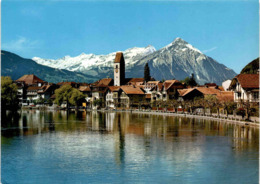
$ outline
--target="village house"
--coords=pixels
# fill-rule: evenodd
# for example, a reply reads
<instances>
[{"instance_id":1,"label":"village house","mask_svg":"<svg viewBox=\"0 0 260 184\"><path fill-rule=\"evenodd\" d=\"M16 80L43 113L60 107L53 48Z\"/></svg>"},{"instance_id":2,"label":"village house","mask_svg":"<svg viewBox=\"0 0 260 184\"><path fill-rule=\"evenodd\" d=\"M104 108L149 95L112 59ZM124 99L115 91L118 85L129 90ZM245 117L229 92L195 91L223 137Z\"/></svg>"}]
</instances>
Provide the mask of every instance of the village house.
<instances>
[{"instance_id":1,"label":"village house","mask_svg":"<svg viewBox=\"0 0 260 184\"><path fill-rule=\"evenodd\" d=\"M31 103L33 103L38 100L41 99L47 100L51 98L51 97L54 93L54 92L57 88L57 86L53 84L49 84L45 85L44 83L44 85L40 87L38 86L29 86L26 90L26 98L24 100L23 105L27 105Z\"/></svg>"},{"instance_id":2,"label":"village house","mask_svg":"<svg viewBox=\"0 0 260 184\"><path fill-rule=\"evenodd\" d=\"M16 80L15 79L15 83L23 83L27 86L36 86L40 87L44 85L45 84L46 84L48 83L39 78L36 75L32 74L28 74L30 75L25 75L20 78Z\"/></svg>"},{"instance_id":3,"label":"village house","mask_svg":"<svg viewBox=\"0 0 260 184\"><path fill-rule=\"evenodd\" d=\"M216 88L208 87L193 87L195 88L182 89L178 90L179 96L179 100L183 100L185 101L190 100L194 100L195 97L200 97L202 98L208 95L212 95L217 97L216 98L220 101L233 101L233 99L234 93L231 91L223 91Z\"/></svg>"},{"instance_id":4,"label":"village house","mask_svg":"<svg viewBox=\"0 0 260 184\"><path fill-rule=\"evenodd\" d=\"M184 85L180 82L177 80L166 80L163 84L159 83L153 88L152 93L151 101L166 101L174 99L177 99L178 95L178 89L183 89L184 87Z\"/></svg>"},{"instance_id":5,"label":"village house","mask_svg":"<svg viewBox=\"0 0 260 184\"><path fill-rule=\"evenodd\" d=\"M142 105L146 105L145 102L146 102L145 98L145 94L144 91L141 90L141 88L133 86L121 86L122 92L120 93L119 100L121 107L127 108L134 107L138 108Z\"/></svg>"},{"instance_id":6,"label":"village house","mask_svg":"<svg viewBox=\"0 0 260 184\"><path fill-rule=\"evenodd\" d=\"M33 103L33 101L35 101L39 99L38 92L37 94L38 90L42 87L34 86L29 86L26 90L26 98L24 102L27 103L25 102Z\"/></svg>"},{"instance_id":7,"label":"village house","mask_svg":"<svg viewBox=\"0 0 260 184\"><path fill-rule=\"evenodd\" d=\"M86 86L79 86L78 90L81 92L85 95L86 95L86 100L87 102L90 101L91 97L92 99L92 91L90 87L90 85Z\"/></svg>"},{"instance_id":8,"label":"village house","mask_svg":"<svg viewBox=\"0 0 260 184\"><path fill-rule=\"evenodd\" d=\"M231 83L229 89L234 92L234 100L235 102L248 101L251 103L258 103L259 101L259 74L240 74L233 78Z\"/></svg>"},{"instance_id":9,"label":"village house","mask_svg":"<svg viewBox=\"0 0 260 184\"><path fill-rule=\"evenodd\" d=\"M92 105L96 100L100 100L102 103L101 107L104 107L105 105L106 99L106 95L108 91L108 86L112 86L114 82L112 78L105 78L91 84L90 86L91 92L92 93L90 99L87 99L87 103L89 101Z\"/></svg>"},{"instance_id":10,"label":"village house","mask_svg":"<svg viewBox=\"0 0 260 184\"><path fill-rule=\"evenodd\" d=\"M38 97L36 98L40 99L41 98L46 100L50 99L52 95L53 95L55 91L58 87L57 85L53 84L46 84L48 85L43 85L42 87L38 89L37 93Z\"/></svg>"},{"instance_id":11,"label":"village house","mask_svg":"<svg viewBox=\"0 0 260 184\"><path fill-rule=\"evenodd\" d=\"M17 84L18 88L18 94L19 104L22 104L27 105L28 103L38 99L38 95L37 92L42 86L47 84L48 83L44 81L33 74L28 74L30 75L25 75L14 81Z\"/></svg>"},{"instance_id":12,"label":"village house","mask_svg":"<svg viewBox=\"0 0 260 184\"><path fill-rule=\"evenodd\" d=\"M109 85L108 90L106 97L106 107L110 109L115 109L119 104L119 102L120 98L119 100L120 93L122 90L121 91L120 86L110 86Z\"/></svg>"},{"instance_id":13,"label":"village house","mask_svg":"<svg viewBox=\"0 0 260 184\"><path fill-rule=\"evenodd\" d=\"M96 100L101 100L102 104L102 108L103 107L106 100L106 94L108 90L108 86L101 84L102 85L91 86L92 95L91 102L92 103Z\"/></svg>"}]
</instances>

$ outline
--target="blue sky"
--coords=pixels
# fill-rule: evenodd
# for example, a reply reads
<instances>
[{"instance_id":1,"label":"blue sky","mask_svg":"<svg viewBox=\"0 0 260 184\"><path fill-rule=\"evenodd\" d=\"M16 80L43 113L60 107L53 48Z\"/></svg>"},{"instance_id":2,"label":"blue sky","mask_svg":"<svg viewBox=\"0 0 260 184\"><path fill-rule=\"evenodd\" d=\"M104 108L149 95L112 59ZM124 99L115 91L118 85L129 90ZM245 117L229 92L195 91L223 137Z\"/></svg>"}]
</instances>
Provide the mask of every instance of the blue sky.
<instances>
[{"instance_id":1,"label":"blue sky","mask_svg":"<svg viewBox=\"0 0 260 184\"><path fill-rule=\"evenodd\" d=\"M259 35L258 0L239 1L235 0L230 1L200 0L180 0L176 1L172 0L163 1L135 0L130 1L124 0L120 1L82 0L71 1L65 0L45 0L47 1L36 0L32 1L4 0L1 3L2 14L1 27L1 43L2 49L12 52L26 58L39 57L53 59L64 57L65 55L76 56L83 53L105 54L134 47L144 47L148 45L153 45L156 49L160 49L173 41L176 37L180 37L188 42L209 56L233 69L238 73L249 62L258 57L259 49Z\"/></svg>"}]
</instances>

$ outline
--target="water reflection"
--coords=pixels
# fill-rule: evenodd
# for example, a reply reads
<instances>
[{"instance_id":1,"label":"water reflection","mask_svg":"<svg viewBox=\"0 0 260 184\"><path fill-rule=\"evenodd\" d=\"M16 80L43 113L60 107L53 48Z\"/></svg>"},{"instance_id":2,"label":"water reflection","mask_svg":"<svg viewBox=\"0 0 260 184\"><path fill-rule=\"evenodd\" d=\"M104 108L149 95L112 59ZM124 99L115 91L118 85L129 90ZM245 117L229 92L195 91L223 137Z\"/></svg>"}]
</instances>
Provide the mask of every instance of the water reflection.
<instances>
[{"instance_id":1,"label":"water reflection","mask_svg":"<svg viewBox=\"0 0 260 184\"><path fill-rule=\"evenodd\" d=\"M119 113L112 112L108 113L94 112L73 112L61 111L57 112L51 111L28 110L14 113L8 112L4 115L2 115L2 135L6 137L19 136L24 136L44 133L49 132L69 132L78 131L82 132L91 131L97 131L102 134L111 133L115 133L115 140L118 135L118 150L124 149L125 135L129 135L133 134L145 137L145 147L149 148L151 143L150 138L153 137L161 138L165 141L173 141L177 137L181 137L190 141L202 141L203 137L208 136L225 136L232 137L233 147L240 150L243 149L258 148L259 129L255 127L244 126L221 122L198 119L182 118L170 116L149 115L145 114Z\"/></svg>"},{"instance_id":2,"label":"water reflection","mask_svg":"<svg viewBox=\"0 0 260 184\"><path fill-rule=\"evenodd\" d=\"M87 112L47 111L29 110L16 113L7 112L2 118L2 152L3 176L10 181L15 177L19 181L26 181L29 172L34 178L35 183L40 180L52 184L57 172L64 178L68 178L67 183L84 183L82 178L92 181L98 180L102 175L107 183L121 183L114 180L126 182L124 183L160 183L169 183L174 180L178 183L205 183L213 178L219 178L221 183L236 183L241 180L240 175L247 173L254 175L243 179L253 184L257 179L258 168L259 128L244 126L214 121L166 116L131 113L123 112L119 113L113 112L106 113L98 112ZM236 178L240 179L231 181L230 178ZM48 174L42 177L42 173ZM204 182L203 178L207 178Z\"/></svg>"}]
</instances>

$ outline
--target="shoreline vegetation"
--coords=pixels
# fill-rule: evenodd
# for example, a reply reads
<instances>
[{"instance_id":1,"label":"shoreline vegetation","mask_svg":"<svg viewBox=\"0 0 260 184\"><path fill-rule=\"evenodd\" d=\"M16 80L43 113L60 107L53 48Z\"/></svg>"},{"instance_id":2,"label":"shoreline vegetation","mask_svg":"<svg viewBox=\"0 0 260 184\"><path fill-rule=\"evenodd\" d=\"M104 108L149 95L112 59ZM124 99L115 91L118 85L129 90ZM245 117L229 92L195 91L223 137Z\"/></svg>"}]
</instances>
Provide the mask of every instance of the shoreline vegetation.
<instances>
[{"instance_id":1,"label":"shoreline vegetation","mask_svg":"<svg viewBox=\"0 0 260 184\"><path fill-rule=\"evenodd\" d=\"M155 115L170 116L174 116L190 118L203 119L214 120L219 121L223 121L226 123L231 123L248 126L253 126L259 128L260 123L259 122L259 118L257 117L250 117L251 121L247 121L244 119L239 115L230 115L226 116L226 114L220 114L220 115L212 113L212 114L207 113L203 114L204 113L198 114L194 114L187 112L178 111L176 114L176 112L160 110L156 110L138 109L101 109L97 110L89 109L71 109L67 110L65 109L57 108L51 107L53 108L39 107L35 107L33 108L21 108L21 110L44 110L51 111L55 110L56 111L58 110L74 112L78 111L95 112L126 112L133 113L146 114Z\"/></svg>"}]
</instances>

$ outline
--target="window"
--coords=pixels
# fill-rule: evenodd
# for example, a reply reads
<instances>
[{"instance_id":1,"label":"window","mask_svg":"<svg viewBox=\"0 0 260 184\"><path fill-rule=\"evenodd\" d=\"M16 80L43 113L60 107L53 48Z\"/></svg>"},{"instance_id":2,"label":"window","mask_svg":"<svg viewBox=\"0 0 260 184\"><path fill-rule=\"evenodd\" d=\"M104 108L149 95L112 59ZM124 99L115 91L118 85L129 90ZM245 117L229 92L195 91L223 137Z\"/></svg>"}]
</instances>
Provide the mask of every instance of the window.
<instances>
[{"instance_id":1,"label":"window","mask_svg":"<svg viewBox=\"0 0 260 184\"><path fill-rule=\"evenodd\" d=\"M237 95L238 98L241 98L241 93L238 92Z\"/></svg>"},{"instance_id":2,"label":"window","mask_svg":"<svg viewBox=\"0 0 260 184\"><path fill-rule=\"evenodd\" d=\"M259 97L259 93L255 92L254 94L253 92L253 99L257 100Z\"/></svg>"}]
</instances>

